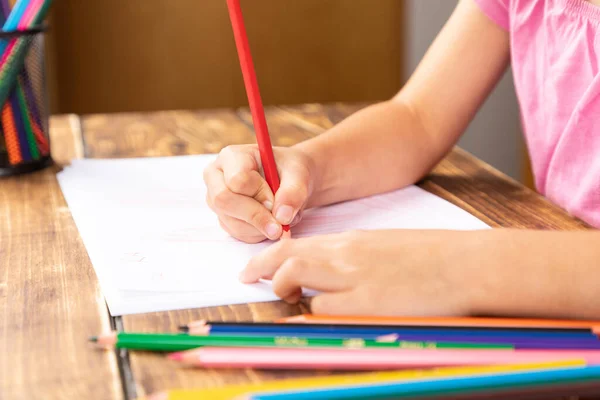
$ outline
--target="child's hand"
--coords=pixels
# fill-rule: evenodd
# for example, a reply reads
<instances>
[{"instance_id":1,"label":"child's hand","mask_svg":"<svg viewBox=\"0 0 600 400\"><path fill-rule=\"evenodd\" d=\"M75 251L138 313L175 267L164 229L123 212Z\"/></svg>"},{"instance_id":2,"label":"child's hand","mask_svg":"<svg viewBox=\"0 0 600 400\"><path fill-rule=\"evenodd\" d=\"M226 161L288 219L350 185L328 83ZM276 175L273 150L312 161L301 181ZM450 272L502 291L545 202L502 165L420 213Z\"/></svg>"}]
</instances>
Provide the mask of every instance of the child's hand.
<instances>
[{"instance_id":1,"label":"child's hand","mask_svg":"<svg viewBox=\"0 0 600 400\"><path fill-rule=\"evenodd\" d=\"M218 215L221 226L232 236L247 243L256 243L268 238L272 240L280 239L282 232L282 225L293 225L299 221L301 212L305 207L312 192L314 179L314 167L311 159L299 150L291 148L273 148L280 177L280 187L275 197L261 173L262 169L259 151L256 145L228 146L221 151L216 161L209 165L204 172L204 179L207 186L207 202L211 209Z\"/></svg>"},{"instance_id":2,"label":"child's hand","mask_svg":"<svg viewBox=\"0 0 600 400\"><path fill-rule=\"evenodd\" d=\"M313 299L311 306L313 312L319 314L388 315L464 315L470 313L473 286L470 280L481 268L470 268L473 258L467 248L474 241L471 232L389 230L385 231L361 231L299 239L282 240L252 259L239 278L245 283L253 283L260 279L272 279L274 292L285 301L295 303L299 301L302 287L324 292Z\"/></svg>"}]
</instances>

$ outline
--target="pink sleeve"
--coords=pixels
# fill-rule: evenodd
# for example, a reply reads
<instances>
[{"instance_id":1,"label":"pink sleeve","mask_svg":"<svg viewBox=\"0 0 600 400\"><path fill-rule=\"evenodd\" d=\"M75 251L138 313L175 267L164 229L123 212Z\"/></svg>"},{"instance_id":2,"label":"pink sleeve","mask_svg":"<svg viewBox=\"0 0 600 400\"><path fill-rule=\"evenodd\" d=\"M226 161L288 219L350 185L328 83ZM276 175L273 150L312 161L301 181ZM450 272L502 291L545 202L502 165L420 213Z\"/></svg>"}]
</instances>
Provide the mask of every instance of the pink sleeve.
<instances>
[{"instance_id":1,"label":"pink sleeve","mask_svg":"<svg viewBox=\"0 0 600 400\"><path fill-rule=\"evenodd\" d=\"M509 31L509 6L510 0L475 0L476 3L485 14L493 21L498 25L505 30Z\"/></svg>"}]
</instances>

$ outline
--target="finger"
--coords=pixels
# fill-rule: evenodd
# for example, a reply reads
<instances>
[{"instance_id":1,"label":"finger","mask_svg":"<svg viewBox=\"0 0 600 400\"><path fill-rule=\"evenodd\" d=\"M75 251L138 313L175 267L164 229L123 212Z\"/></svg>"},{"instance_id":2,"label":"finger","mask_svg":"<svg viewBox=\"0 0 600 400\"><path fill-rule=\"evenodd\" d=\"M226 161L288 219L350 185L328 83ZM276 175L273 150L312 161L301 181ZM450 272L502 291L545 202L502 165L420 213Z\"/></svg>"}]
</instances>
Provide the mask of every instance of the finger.
<instances>
[{"instance_id":1,"label":"finger","mask_svg":"<svg viewBox=\"0 0 600 400\"><path fill-rule=\"evenodd\" d=\"M309 190L310 178L309 173L305 166L298 164L287 165L280 171L280 186L275 196L274 214L278 222L284 225L289 225L293 220L299 211L303 209L307 201L309 194Z\"/></svg>"},{"instance_id":2,"label":"finger","mask_svg":"<svg viewBox=\"0 0 600 400\"><path fill-rule=\"evenodd\" d=\"M302 211L298 212L292 221L289 225L289 227L293 227L299 223L302 219ZM292 238L292 231L290 230L284 230L281 235L280 240L284 239L288 239Z\"/></svg>"},{"instance_id":3,"label":"finger","mask_svg":"<svg viewBox=\"0 0 600 400\"><path fill-rule=\"evenodd\" d=\"M261 204L252 198L234 193L225 185L223 173L219 168L211 168L206 171L204 177L208 188L207 199L210 207L219 215L226 215L243 221L253 226L265 236L272 240L277 240L281 236L282 230L282 226L277 222L269 211Z\"/></svg>"},{"instance_id":4,"label":"finger","mask_svg":"<svg viewBox=\"0 0 600 400\"><path fill-rule=\"evenodd\" d=\"M334 293L326 293L315 296L311 301L310 306L311 311L313 314L330 315L362 315L360 304L365 300L358 297L355 291L351 290Z\"/></svg>"},{"instance_id":5,"label":"finger","mask_svg":"<svg viewBox=\"0 0 600 400\"><path fill-rule=\"evenodd\" d=\"M286 260L276 272L272 281L274 293L285 301L294 304L300 300L302 293L302 288L310 289L318 291L333 292L348 290L351 285L348 274L342 269L328 263L303 258L291 257Z\"/></svg>"},{"instance_id":6,"label":"finger","mask_svg":"<svg viewBox=\"0 0 600 400\"><path fill-rule=\"evenodd\" d=\"M292 227L296 225L301 222L301 221L303 217L303 212L301 209L295 216L294 218L289 225Z\"/></svg>"},{"instance_id":7,"label":"finger","mask_svg":"<svg viewBox=\"0 0 600 400\"><path fill-rule=\"evenodd\" d=\"M251 259L246 267L240 275L240 280L244 283L254 283L261 279L271 279L284 261L294 255L303 253L298 250L303 247L302 243L308 239L284 239L272 245Z\"/></svg>"},{"instance_id":8,"label":"finger","mask_svg":"<svg viewBox=\"0 0 600 400\"><path fill-rule=\"evenodd\" d=\"M265 240L266 236L264 235L253 226L243 221L225 215L219 216L219 222L222 228L231 236L243 242L252 244L259 243Z\"/></svg>"},{"instance_id":9,"label":"finger","mask_svg":"<svg viewBox=\"0 0 600 400\"><path fill-rule=\"evenodd\" d=\"M226 185L232 192L253 198L266 207L270 211L273 207L274 196L267 182L259 173L259 166L253 154L249 152L236 152L232 150L227 151L228 147L221 152L220 168L224 171L224 179Z\"/></svg>"}]
</instances>

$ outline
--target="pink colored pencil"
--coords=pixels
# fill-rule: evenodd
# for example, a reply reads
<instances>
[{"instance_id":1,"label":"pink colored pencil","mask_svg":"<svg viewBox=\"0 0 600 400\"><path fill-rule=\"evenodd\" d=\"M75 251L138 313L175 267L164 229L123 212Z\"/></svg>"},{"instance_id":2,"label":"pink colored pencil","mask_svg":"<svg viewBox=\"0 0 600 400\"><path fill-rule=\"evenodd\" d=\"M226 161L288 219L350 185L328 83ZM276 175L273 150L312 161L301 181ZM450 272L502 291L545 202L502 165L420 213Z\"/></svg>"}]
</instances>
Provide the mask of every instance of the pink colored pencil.
<instances>
[{"instance_id":1,"label":"pink colored pencil","mask_svg":"<svg viewBox=\"0 0 600 400\"><path fill-rule=\"evenodd\" d=\"M34 20L37 13L41 8L45 0L32 0L28 6L23 16L22 20L19 24L19 29L25 29L30 28L32 23Z\"/></svg>"},{"instance_id":2,"label":"pink colored pencil","mask_svg":"<svg viewBox=\"0 0 600 400\"><path fill-rule=\"evenodd\" d=\"M461 366L506 365L573 360L583 360L589 365L600 365L600 350L570 351L522 350L509 351L489 350L406 350L352 349L322 349L254 348L206 348L171 354L169 358L190 366L213 368L231 368L341 370L377 370Z\"/></svg>"},{"instance_id":3,"label":"pink colored pencil","mask_svg":"<svg viewBox=\"0 0 600 400\"><path fill-rule=\"evenodd\" d=\"M31 27L33 21L37 13L42 6L44 0L33 0L28 6L23 15L23 18L19 21L18 28L20 30L25 30ZM0 62L1 65L4 65L12 54L15 47L19 39L12 39L9 43L4 53Z\"/></svg>"}]
</instances>

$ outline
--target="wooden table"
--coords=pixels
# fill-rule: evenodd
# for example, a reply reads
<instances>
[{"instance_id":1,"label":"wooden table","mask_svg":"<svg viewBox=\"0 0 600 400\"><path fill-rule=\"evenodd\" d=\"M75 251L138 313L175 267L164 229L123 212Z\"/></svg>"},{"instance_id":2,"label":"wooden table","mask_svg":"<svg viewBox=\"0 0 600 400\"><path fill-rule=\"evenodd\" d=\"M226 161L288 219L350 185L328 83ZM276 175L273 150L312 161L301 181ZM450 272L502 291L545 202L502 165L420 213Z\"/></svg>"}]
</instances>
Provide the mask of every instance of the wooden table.
<instances>
[{"instance_id":1,"label":"wooden table","mask_svg":"<svg viewBox=\"0 0 600 400\"><path fill-rule=\"evenodd\" d=\"M289 373L259 372L250 370L227 372L181 369L159 355L94 350L87 342L88 336L113 327L129 331L175 331L178 325L200 318L219 320L269 320L306 311L303 307L290 306L279 302L164 312L113 318L108 313L92 266L56 180L57 166L30 175L0 179L0 346L0 399L131 399L158 390L222 385L232 383L252 382L299 374ZM185 111L85 116L67 115L53 117L51 124L52 148L54 159L61 165L74 158L97 158L163 156L218 152L225 145L252 142L254 138L248 110ZM538 195L461 150L455 149L421 185L427 190L463 208L494 227L578 230L588 228ZM268 108L268 121L276 145L287 146L318 135L361 107L339 104L327 106L313 105Z\"/></svg>"}]
</instances>

